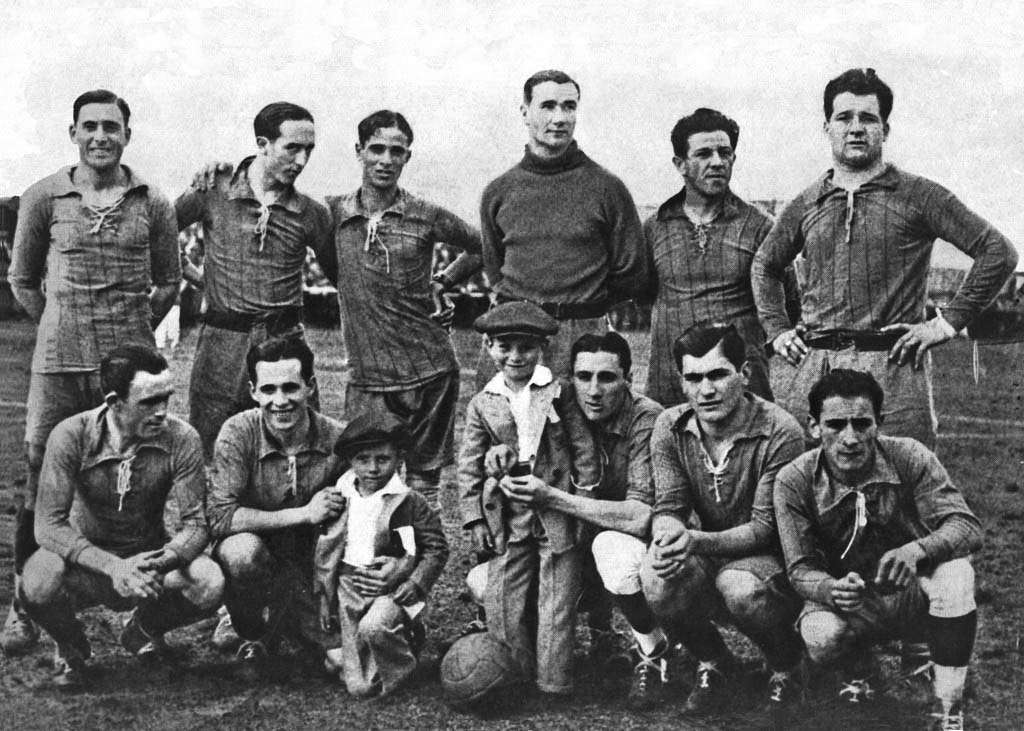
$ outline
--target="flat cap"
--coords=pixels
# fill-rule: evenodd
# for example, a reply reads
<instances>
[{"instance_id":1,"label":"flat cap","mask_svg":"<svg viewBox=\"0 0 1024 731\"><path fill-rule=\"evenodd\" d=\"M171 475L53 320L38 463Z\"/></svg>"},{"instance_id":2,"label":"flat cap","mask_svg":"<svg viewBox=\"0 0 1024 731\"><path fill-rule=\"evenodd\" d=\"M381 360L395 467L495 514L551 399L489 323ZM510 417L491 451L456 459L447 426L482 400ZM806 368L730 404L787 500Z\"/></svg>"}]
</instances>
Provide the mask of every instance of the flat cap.
<instances>
[{"instance_id":1,"label":"flat cap","mask_svg":"<svg viewBox=\"0 0 1024 731\"><path fill-rule=\"evenodd\" d=\"M479 317L474 322L474 328L479 332L489 335L527 335L537 337L545 337L557 334L559 327L558 322L537 305L526 301L514 301L498 305Z\"/></svg>"},{"instance_id":2,"label":"flat cap","mask_svg":"<svg viewBox=\"0 0 1024 731\"><path fill-rule=\"evenodd\" d=\"M408 429L404 423L391 413L379 411L371 411L358 414L344 429L335 443L334 452L341 457L350 457L362 448L384 444L392 444L401 449L405 448L409 439Z\"/></svg>"}]
</instances>

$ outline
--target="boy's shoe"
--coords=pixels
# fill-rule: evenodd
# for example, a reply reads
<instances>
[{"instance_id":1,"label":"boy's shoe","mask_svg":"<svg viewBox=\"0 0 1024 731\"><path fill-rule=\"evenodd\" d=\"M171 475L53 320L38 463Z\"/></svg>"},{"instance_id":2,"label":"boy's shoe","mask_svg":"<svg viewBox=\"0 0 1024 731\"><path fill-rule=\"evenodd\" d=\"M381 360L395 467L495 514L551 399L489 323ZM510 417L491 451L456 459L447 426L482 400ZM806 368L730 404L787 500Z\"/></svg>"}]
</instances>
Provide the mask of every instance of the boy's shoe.
<instances>
[{"instance_id":1,"label":"boy's shoe","mask_svg":"<svg viewBox=\"0 0 1024 731\"><path fill-rule=\"evenodd\" d=\"M683 709L685 713L696 714L703 714L715 708L719 703L727 680L718 661L700 661L696 673L696 677Z\"/></svg>"},{"instance_id":2,"label":"boy's shoe","mask_svg":"<svg viewBox=\"0 0 1024 731\"><path fill-rule=\"evenodd\" d=\"M133 611L130 617L124 626L120 635L120 642L127 651L143 661L157 660L164 655L167 649L166 643L161 635L152 635L143 629L137 617L137 611Z\"/></svg>"},{"instance_id":3,"label":"boy's shoe","mask_svg":"<svg viewBox=\"0 0 1024 731\"><path fill-rule=\"evenodd\" d=\"M219 621L211 637L211 644L218 649L224 651L233 651L240 645L241 639L234 629L230 615L225 607L221 606L218 612Z\"/></svg>"},{"instance_id":4,"label":"boy's shoe","mask_svg":"<svg viewBox=\"0 0 1024 731\"><path fill-rule=\"evenodd\" d=\"M16 577L15 595L0 634L0 646L7 655L16 655L25 653L32 649L38 641L40 634L39 629L27 614L17 597L20 577Z\"/></svg>"},{"instance_id":5,"label":"boy's shoe","mask_svg":"<svg viewBox=\"0 0 1024 731\"><path fill-rule=\"evenodd\" d=\"M266 645L260 640L243 640L240 645L236 653L236 658L244 663L259 663L266 659L268 655L268 651Z\"/></svg>"},{"instance_id":6,"label":"boy's shoe","mask_svg":"<svg viewBox=\"0 0 1024 731\"><path fill-rule=\"evenodd\" d=\"M639 659L633 671L633 677L627 699L627 706L634 710L646 710L654 707L660 703L663 697L665 687L669 681L667 660L669 648L667 641L663 641L650 656L635 648Z\"/></svg>"},{"instance_id":7,"label":"boy's shoe","mask_svg":"<svg viewBox=\"0 0 1024 731\"><path fill-rule=\"evenodd\" d=\"M875 691L867 677L855 678L844 679L841 684L838 695L840 700L848 704L853 705L865 703L872 701L875 695Z\"/></svg>"},{"instance_id":8,"label":"boy's shoe","mask_svg":"<svg viewBox=\"0 0 1024 731\"><path fill-rule=\"evenodd\" d=\"M935 731L963 731L965 727L964 722L963 702L958 702L950 704L942 701L935 701L938 705L938 710L930 714L933 720L931 728Z\"/></svg>"}]
</instances>

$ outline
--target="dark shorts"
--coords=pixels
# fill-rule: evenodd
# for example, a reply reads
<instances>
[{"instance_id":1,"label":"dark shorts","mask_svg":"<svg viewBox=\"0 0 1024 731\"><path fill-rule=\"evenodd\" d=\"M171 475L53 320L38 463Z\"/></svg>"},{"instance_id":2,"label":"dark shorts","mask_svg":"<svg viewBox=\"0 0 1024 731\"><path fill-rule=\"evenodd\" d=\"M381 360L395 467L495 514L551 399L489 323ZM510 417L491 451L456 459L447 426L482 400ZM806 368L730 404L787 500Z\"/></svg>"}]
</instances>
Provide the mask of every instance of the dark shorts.
<instances>
[{"instance_id":1,"label":"dark shorts","mask_svg":"<svg viewBox=\"0 0 1024 731\"><path fill-rule=\"evenodd\" d=\"M453 460L454 429L459 387L459 375L456 370L439 375L421 384L403 390L391 391L381 391L350 384L346 387L345 414L347 419L352 419L357 414L373 410L390 412L405 422L411 436L411 442L406 461L407 469L414 471L428 471L440 469Z\"/></svg>"},{"instance_id":2,"label":"dark shorts","mask_svg":"<svg viewBox=\"0 0 1024 731\"><path fill-rule=\"evenodd\" d=\"M70 416L99 406L104 400L98 371L60 373L31 373L27 405L25 443L43 448L51 431L59 423Z\"/></svg>"},{"instance_id":3,"label":"dark shorts","mask_svg":"<svg viewBox=\"0 0 1024 731\"><path fill-rule=\"evenodd\" d=\"M839 612L835 608L812 601L806 601L798 619L798 624L807 615L816 612L825 612L839 615L849 626L855 636L873 643L897 639L924 639L924 622L929 610L929 599L918 581L913 581L904 590L884 595L873 591L866 593L860 607L856 610Z\"/></svg>"}]
</instances>

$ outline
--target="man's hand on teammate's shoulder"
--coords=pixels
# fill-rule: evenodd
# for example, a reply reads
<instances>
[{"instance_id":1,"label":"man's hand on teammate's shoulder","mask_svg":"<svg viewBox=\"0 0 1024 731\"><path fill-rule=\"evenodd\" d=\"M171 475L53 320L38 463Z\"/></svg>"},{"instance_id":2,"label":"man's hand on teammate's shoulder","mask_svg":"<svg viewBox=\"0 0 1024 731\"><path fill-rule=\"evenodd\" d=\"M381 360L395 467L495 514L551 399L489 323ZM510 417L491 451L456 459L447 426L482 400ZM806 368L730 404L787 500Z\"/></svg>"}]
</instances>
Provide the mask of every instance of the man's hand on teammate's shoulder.
<instances>
[{"instance_id":1,"label":"man's hand on teammate's shoulder","mask_svg":"<svg viewBox=\"0 0 1024 731\"><path fill-rule=\"evenodd\" d=\"M305 520L308 524L317 525L335 519L345 508L345 499L340 492L332 487L327 487L315 493L305 508Z\"/></svg>"},{"instance_id":2,"label":"man's hand on teammate's shoulder","mask_svg":"<svg viewBox=\"0 0 1024 731\"><path fill-rule=\"evenodd\" d=\"M190 186L197 191L207 191L213 189L216 185L216 180L218 175L230 175L233 171L233 164L226 162L211 161L206 163L200 170L195 173L191 182Z\"/></svg>"}]
</instances>

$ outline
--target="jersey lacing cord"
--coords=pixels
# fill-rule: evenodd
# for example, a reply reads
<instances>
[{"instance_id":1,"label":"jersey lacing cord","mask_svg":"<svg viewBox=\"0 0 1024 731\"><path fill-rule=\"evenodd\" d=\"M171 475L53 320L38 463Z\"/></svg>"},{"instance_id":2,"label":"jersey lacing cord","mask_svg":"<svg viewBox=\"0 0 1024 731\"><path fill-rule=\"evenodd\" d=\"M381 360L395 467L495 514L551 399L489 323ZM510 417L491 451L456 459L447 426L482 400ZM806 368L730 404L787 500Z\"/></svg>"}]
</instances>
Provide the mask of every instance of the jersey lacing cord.
<instances>
[{"instance_id":1,"label":"jersey lacing cord","mask_svg":"<svg viewBox=\"0 0 1024 731\"><path fill-rule=\"evenodd\" d=\"M254 229L254 234L259 237L259 252L263 252L266 240L271 212L269 205L261 204L259 216Z\"/></svg>"},{"instance_id":2,"label":"jersey lacing cord","mask_svg":"<svg viewBox=\"0 0 1024 731\"><path fill-rule=\"evenodd\" d=\"M97 235L106 229L116 234L117 224L120 218L120 210L126 196L123 193L119 198L109 205L105 206L93 205L87 205L85 206L91 216L89 234Z\"/></svg>"},{"instance_id":3,"label":"jersey lacing cord","mask_svg":"<svg viewBox=\"0 0 1024 731\"><path fill-rule=\"evenodd\" d=\"M116 484L116 491L119 499L118 504L118 512L123 511L125 499L131 488L131 480L132 470L131 466L136 454L134 452L122 459L118 466L118 472Z\"/></svg>"},{"instance_id":4,"label":"jersey lacing cord","mask_svg":"<svg viewBox=\"0 0 1024 731\"><path fill-rule=\"evenodd\" d=\"M864 529L867 525L867 516L866 499L863 492L858 491L856 494L856 503L854 528L849 542L840 557L841 560L845 559L847 555L853 546L859 531Z\"/></svg>"},{"instance_id":5,"label":"jersey lacing cord","mask_svg":"<svg viewBox=\"0 0 1024 731\"><path fill-rule=\"evenodd\" d=\"M378 234L379 225L383 218L384 212L382 211L370 215L367 221L367 233L364 245L364 251L369 253L371 248L371 243L376 243L384 253L385 259L385 268L387 273L390 273L390 254L388 248L380 238Z\"/></svg>"},{"instance_id":6,"label":"jersey lacing cord","mask_svg":"<svg viewBox=\"0 0 1024 731\"><path fill-rule=\"evenodd\" d=\"M716 502L721 503L722 500L720 491L724 481L725 474L729 461L729 453L727 452L719 465L715 465L707 451L704 449L703 454L704 465L713 479L713 487L715 494Z\"/></svg>"}]
</instances>

